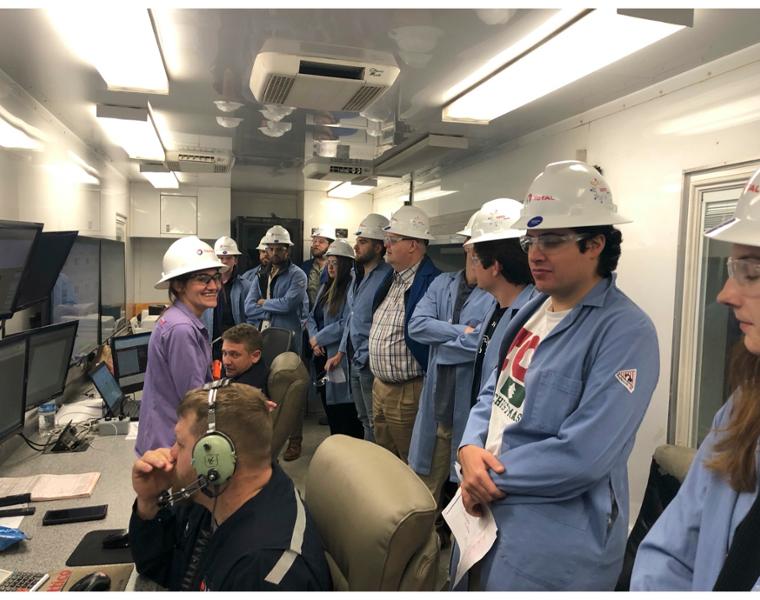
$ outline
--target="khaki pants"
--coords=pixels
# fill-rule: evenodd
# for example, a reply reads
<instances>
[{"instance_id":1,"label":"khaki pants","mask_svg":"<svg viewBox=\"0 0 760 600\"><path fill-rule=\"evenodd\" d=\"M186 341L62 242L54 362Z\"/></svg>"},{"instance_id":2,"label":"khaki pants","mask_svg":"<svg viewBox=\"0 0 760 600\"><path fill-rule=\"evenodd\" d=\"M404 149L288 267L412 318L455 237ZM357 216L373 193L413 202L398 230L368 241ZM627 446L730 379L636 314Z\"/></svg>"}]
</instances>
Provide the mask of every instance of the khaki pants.
<instances>
[{"instance_id":1,"label":"khaki pants","mask_svg":"<svg viewBox=\"0 0 760 600\"><path fill-rule=\"evenodd\" d=\"M434 451L432 459L430 472L428 475L418 474L418 475L429 489L435 500L439 510L443 509L440 505L441 499L441 493L443 486L448 479L451 467L451 452L452 428L438 423L436 431L436 439Z\"/></svg>"},{"instance_id":2,"label":"khaki pants","mask_svg":"<svg viewBox=\"0 0 760 600\"><path fill-rule=\"evenodd\" d=\"M373 384L373 402L372 407L375 439L376 443L392 452L402 460L407 463L411 437L423 383L422 376L400 383L386 383L375 377Z\"/></svg>"}]
</instances>

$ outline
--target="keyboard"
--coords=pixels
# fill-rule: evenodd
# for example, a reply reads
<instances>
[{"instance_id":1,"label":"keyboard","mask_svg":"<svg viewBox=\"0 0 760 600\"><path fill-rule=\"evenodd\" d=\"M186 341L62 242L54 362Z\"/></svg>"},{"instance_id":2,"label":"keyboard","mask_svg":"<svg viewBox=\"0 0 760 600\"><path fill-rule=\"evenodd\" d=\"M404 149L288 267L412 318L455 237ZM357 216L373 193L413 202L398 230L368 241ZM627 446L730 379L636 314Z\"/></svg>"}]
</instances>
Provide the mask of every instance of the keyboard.
<instances>
[{"instance_id":1,"label":"keyboard","mask_svg":"<svg viewBox=\"0 0 760 600\"><path fill-rule=\"evenodd\" d=\"M8 571L0 569L0 592L27 591L37 591L45 582L49 578L48 573L19 571Z\"/></svg>"},{"instance_id":2,"label":"keyboard","mask_svg":"<svg viewBox=\"0 0 760 600\"><path fill-rule=\"evenodd\" d=\"M140 408L141 401L137 400L130 400L123 402L122 407L123 415L130 418L132 420L137 420L139 416Z\"/></svg>"}]
</instances>

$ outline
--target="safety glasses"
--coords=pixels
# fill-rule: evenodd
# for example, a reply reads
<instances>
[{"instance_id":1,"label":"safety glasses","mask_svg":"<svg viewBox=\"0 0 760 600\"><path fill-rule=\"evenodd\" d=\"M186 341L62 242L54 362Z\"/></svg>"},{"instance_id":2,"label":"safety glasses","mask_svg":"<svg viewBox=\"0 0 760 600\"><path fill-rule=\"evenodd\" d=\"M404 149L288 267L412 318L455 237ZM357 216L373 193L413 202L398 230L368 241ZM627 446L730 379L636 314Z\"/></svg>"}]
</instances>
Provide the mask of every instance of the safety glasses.
<instances>
[{"instance_id":1,"label":"safety glasses","mask_svg":"<svg viewBox=\"0 0 760 600\"><path fill-rule=\"evenodd\" d=\"M212 280L217 283L221 282L222 278L222 274L218 273L211 275L202 273L198 274L192 275L189 279L200 283L207 287Z\"/></svg>"},{"instance_id":2,"label":"safety glasses","mask_svg":"<svg viewBox=\"0 0 760 600\"><path fill-rule=\"evenodd\" d=\"M760 262L754 259L740 259L728 257L727 262L727 268L729 276L734 279L744 294L750 297L755 297L760 296Z\"/></svg>"},{"instance_id":3,"label":"safety glasses","mask_svg":"<svg viewBox=\"0 0 760 600\"><path fill-rule=\"evenodd\" d=\"M548 233L535 236L522 236L519 241L521 247L527 255L531 247L537 247L539 251L546 253L550 253L557 250L568 242L572 241L576 242L581 240L588 239L589 235L571 233L563 234Z\"/></svg>"},{"instance_id":4,"label":"safety glasses","mask_svg":"<svg viewBox=\"0 0 760 600\"><path fill-rule=\"evenodd\" d=\"M399 242L401 241L408 240L413 240L416 238L406 237L395 237L387 236L387 234L384 238L384 243L387 245L394 245Z\"/></svg>"}]
</instances>

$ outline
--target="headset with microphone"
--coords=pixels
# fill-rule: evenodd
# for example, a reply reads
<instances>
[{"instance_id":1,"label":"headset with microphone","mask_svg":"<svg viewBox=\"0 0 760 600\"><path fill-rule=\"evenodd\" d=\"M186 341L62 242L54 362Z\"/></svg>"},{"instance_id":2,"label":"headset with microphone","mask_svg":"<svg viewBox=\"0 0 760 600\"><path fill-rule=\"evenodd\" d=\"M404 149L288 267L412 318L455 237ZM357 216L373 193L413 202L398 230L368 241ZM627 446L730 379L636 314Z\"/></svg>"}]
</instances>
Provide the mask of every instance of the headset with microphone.
<instances>
[{"instance_id":1,"label":"headset with microphone","mask_svg":"<svg viewBox=\"0 0 760 600\"><path fill-rule=\"evenodd\" d=\"M216 396L219 389L230 385L232 381L229 377L204 384L202 389L208 392L208 404L207 431L195 444L192 450L192 465L198 476L194 482L174 493L165 490L159 497L158 502L160 507L172 505L177 501L186 499L199 490L212 499L222 493L222 488L232 477L235 471L237 462L236 451L234 443L229 436L216 429Z\"/></svg>"}]
</instances>

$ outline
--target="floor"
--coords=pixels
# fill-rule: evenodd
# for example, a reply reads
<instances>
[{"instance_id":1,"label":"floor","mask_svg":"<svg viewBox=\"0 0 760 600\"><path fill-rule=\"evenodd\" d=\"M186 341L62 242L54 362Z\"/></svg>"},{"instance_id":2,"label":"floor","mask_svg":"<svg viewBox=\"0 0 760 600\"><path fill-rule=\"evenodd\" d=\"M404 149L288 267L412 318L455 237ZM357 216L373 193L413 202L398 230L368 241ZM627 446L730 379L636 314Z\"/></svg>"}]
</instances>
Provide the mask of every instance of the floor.
<instances>
[{"instance_id":1,"label":"floor","mask_svg":"<svg viewBox=\"0 0 760 600\"><path fill-rule=\"evenodd\" d=\"M297 460L285 462L282 458L282 452L279 458L279 463L283 469L292 479L303 496L304 492L306 477L310 461L319 444L329 436L329 429L327 425L319 425L318 420L323 414L321 410L317 411L312 402L309 403L310 410L304 422L302 448L302 454ZM451 553L451 545L449 544L441 550L438 575L436 582L436 590L448 589L448 569Z\"/></svg>"}]
</instances>

